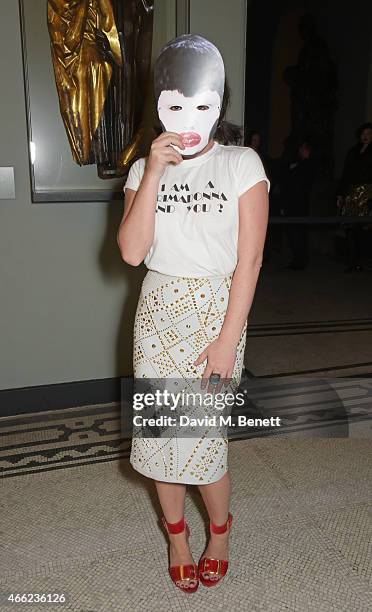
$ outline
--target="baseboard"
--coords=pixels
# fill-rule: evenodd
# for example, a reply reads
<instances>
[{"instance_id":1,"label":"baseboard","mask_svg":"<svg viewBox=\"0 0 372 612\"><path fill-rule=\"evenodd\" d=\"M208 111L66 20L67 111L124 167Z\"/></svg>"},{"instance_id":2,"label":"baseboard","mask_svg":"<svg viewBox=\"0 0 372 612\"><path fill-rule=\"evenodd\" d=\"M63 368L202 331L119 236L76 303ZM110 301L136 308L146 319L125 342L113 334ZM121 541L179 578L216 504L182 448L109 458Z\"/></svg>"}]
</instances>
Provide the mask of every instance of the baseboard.
<instances>
[{"instance_id":1,"label":"baseboard","mask_svg":"<svg viewBox=\"0 0 372 612\"><path fill-rule=\"evenodd\" d=\"M11 416L57 410L82 406L120 402L121 398L121 377L116 378L88 380L21 388L0 390L0 418ZM253 378L252 374L243 367L242 378Z\"/></svg>"},{"instance_id":2,"label":"baseboard","mask_svg":"<svg viewBox=\"0 0 372 612\"><path fill-rule=\"evenodd\" d=\"M0 390L0 417L34 413L46 411L60 410L72 407L107 403L120 401L121 393L121 377L116 378L88 380L20 388Z\"/></svg>"}]
</instances>

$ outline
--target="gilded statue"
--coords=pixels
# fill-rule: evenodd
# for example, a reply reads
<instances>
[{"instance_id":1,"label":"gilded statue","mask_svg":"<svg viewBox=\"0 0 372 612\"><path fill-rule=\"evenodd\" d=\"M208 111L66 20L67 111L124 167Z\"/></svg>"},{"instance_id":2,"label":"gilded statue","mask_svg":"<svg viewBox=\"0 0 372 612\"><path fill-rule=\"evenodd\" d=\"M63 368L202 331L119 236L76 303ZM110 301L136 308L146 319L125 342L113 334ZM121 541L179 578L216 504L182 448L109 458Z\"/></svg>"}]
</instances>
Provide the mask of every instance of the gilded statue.
<instances>
[{"instance_id":1,"label":"gilded statue","mask_svg":"<svg viewBox=\"0 0 372 612\"><path fill-rule=\"evenodd\" d=\"M59 100L60 110L74 161L79 165L96 164L101 178L125 175L128 166L135 157L139 155L144 145L144 130L141 126L144 100L148 83L151 55L153 12L153 4L139 0L47 0L47 17L53 66Z\"/></svg>"}]
</instances>

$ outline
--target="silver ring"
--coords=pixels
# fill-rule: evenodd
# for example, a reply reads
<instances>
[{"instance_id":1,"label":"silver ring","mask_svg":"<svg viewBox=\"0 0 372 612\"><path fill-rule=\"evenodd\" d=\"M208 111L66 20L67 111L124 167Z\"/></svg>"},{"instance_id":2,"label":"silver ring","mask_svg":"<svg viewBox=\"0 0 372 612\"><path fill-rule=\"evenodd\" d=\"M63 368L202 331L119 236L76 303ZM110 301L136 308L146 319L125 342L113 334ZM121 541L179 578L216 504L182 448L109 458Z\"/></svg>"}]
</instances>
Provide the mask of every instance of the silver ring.
<instances>
[{"instance_id":1,"label":"silver ring","mask_svg":"<svg viewBox=\"0 0 372 612\"><path fill-rule=\"evenodd\" d=\"M216 373L212 373L209 378L210 384L215 385L217 385L219 382L221 377L220 374Z\"/></svg>"}]
</instances>

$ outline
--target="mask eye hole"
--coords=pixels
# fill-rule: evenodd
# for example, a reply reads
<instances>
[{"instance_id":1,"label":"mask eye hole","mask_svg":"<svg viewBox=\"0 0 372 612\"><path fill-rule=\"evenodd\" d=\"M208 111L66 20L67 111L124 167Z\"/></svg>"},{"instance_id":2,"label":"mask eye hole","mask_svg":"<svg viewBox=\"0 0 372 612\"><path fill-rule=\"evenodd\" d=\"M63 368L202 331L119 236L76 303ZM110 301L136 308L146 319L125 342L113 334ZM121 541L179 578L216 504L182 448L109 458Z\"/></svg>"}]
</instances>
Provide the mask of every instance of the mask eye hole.
<instances>
[{"instance_id":1,"label":"mask eye hole","mask_svg":"<svg viewBox=\"0 0 372 612\"><path fill-rule=\"evenodd\" d=\"M182 106L172 105L171 107L170 105L170 110L175 111L177 111L182 110Z\"/></svg>"},{"instance_id":2,"label":"mask eye hole","mask_svg":"<svg viewBox=\"0 0 372 612\"><path fill-rule=\"evenodd\" d=\"M210 106L209 108L209 105L199 105L198 104L197 109L202 111L209 110Z\"/></svg>"}]
</instances>

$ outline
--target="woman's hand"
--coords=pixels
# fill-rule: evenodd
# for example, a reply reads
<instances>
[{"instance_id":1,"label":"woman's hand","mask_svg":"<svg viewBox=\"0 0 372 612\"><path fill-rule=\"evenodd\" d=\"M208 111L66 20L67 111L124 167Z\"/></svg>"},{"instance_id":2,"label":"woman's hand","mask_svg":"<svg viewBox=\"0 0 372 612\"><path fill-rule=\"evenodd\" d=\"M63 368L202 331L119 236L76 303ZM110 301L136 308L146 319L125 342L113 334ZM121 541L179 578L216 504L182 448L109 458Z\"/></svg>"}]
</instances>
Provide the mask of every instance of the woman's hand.
<instances>
[{"instance_id":1,"label":"woman's hand","mask_svg":"<svg viewBox=\"0 0 372 612\"><path fill-rule=\"evenodd\" d=\"M212 372L220 374L221 382L217 385L213 385L213 389L219 392L222 386L222 379L231 379L234 368L236 359L237 348L230 343L223 342L219 337L208 345L206 349L202 352L194 363L194 365L198 365L207 359L207 363L203 374L201 386L205 387ZM228 380L225 380L225 386L228 386Z\"/></svg>"},{"instance_id":2,"label":"woman's hand","mask_svg":"<svg viewBox=\"0 0 372 612\"><path fill-rule=\"evenodd\" d=\"M160 179L167 165L172 164L178 165L183 160L182 155L177 152L171 145L175 145L184 150L185 147L180 136L176 133L170 132L164 132L156 138L152 143L148 159L146 165L146 172Z\"/></svg>"}]
</instances>

